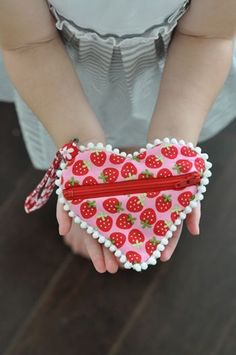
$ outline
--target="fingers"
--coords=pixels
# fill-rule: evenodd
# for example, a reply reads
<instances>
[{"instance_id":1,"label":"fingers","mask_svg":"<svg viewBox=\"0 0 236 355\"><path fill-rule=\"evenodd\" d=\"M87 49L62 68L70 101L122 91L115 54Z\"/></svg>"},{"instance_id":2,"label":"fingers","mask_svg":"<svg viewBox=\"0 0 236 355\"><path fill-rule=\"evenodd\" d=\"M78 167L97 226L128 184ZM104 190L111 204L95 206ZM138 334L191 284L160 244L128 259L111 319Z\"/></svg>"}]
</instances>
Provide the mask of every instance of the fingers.
<instances>
[{"instance_id":1,"label":"fingers","mask_svg":"<svg viewBox=\"0 0 236 355\"><path fill-rule=\"evenodd\" d=\"M61 204L57 200L56 212L56 216L58 221L59 227L59 233L62 237L63 236L70 232L72 221L67 212L65 211L64 210Z\"/></svg>"},{"instance_id":2,"label":"fingers","mask_svg":"<svg viewBox=\"0 0 236 355\"><path fill-rule=\"evenodd\" d=\"M186 224L187 228L192 235L198 235L200 234L200 230L199 226L201 214L201 204L199 200L198 203L197 207L193 209L191 213L187 215L186 220Z\"/></svg>"},{"instance_id":3,"label":"fingers","mask_svg":"<svg viewBox=\"0 0 236 355\"><path fill-rule=\"evenodd\" d=\"M115 273L117 272L119 267L118 262L114 254L104 246L103 247L103 253L105 261L107 271L111 273Z\"/></svg>"},{"instance_id":4,"label":"fingers","mask_svg":"<svg viewBox=\"0 0 236 355\"><path fill-rule=\"evenodd\" d=\"M85 245L96 270L100 273L102 273L106 272L106 266L105 262L102 248L100 244L98 244L97 240L93 239L90 235L84 234L84 239Z\"/></svg>"},{"instance_id":5,"label":"fingers","mask_svg":"<svg viewBox=\"0 0 236 355\"><path fill-rule=\"evenodd\" d=\"M113 253L112 253L104 246L102 246L88 234L80 229L76 224L72 223L71 229L70 229L69 233L64 236L64 240L66 244L70 246L73 252L89 259L91 259L95 268L98 272L102 273L107 271L111 273L114 273L118 271L118 263L116 258Z\"/></svg>"},{"instance_id":6,"label":"fingers","mask_svg":"<svg viewBox=\"0 0 236 355\"><path fill-rule=\"evenodd\" d=\"M169 243L166 247L164 251L163 251L161 255L160 260L164 262L164 261L168 261L171 257L176 247L180 237L182 231L183 225L183 221L177 228L177 229L174 233L172 237L169 239Z\"/></svg>"}]
</instances>

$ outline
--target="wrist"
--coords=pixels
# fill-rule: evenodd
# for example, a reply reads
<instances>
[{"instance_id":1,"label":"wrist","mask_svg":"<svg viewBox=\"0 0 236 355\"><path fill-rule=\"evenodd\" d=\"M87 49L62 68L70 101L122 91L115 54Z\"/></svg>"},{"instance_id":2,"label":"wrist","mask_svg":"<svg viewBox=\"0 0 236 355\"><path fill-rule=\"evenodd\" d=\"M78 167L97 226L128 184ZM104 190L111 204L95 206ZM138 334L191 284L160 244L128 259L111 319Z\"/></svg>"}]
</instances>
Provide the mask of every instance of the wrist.
<instances>
[{"instance_id":1,"label":"wrist","mask_svg":"<svg viewBox=\"0 0 236 355\"><path fill-rule=\"evenodd\" d=\"M198 136L197 136L194 134L186 134L184 131L183 133L170 131L168 130L164 130L162 131L157 131L156 134L153 134L153 132L149 134L148 133L147 139L148 143L152 143L157 138L162 140L163 138L167 137L171 139L172 138L176 138L178 141L182 139L183 140L187 143L190 142L194 145L197 145L198 140Z\"/></svg>"},{"instance_id":2,"label":"wrist","mask_svg":"<svg viewBox=\"0 0 236 355\"><path fill-rule=\"evenodd\" d=\"M95 143L100 142L104 144L106 143L106 138L104 133L98 121L94 118L90 119L86 115L86 119L82 120L64 121L56 127L52 130L51 128L51 135L58 149L66 143L69 142L75 138L79 139L79 144L84 145L90 142Z\"/></svg>"},{"instance_id":3,"label":"wrist","mask_svg":"<svg viewBox=\"0 0 236 355\"><path fill-rule=\"evenodd\" d=\"M148 131L147 138L148 142L152 142L157 138L162 139L166 137L172 138L176 138L178 140L183 140L186 142L190 142L194 144L192 145L197 145L197 143L199 138L200 130L191 129L188 127L184 127L178 126L174 124L170 127L167 125L164 126L163 122L158 125L159 124L152 124L150 127Z\"/></svg>"}]
</instances>

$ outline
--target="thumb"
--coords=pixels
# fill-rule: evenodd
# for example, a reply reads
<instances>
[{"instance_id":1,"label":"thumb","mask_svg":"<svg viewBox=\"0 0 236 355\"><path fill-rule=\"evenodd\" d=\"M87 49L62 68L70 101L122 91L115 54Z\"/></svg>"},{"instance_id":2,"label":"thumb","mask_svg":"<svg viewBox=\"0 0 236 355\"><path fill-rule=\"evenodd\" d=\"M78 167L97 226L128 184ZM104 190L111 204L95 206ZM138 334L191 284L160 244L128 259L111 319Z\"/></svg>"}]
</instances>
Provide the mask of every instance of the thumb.
<instances>
[{"instance_id":1,"label":"thumb","mask_svg":"<svg viewBox=\"0 0 236 355\"><path fill-rule=\"evenodd\" d=\"M62 204L57 200L56 212L56 216L58 221L59 227L59 233L62 237L63 236L70 232L72 221L72 219L71 219L66 211L64 211Z\"/></svg>"}]
</instances>

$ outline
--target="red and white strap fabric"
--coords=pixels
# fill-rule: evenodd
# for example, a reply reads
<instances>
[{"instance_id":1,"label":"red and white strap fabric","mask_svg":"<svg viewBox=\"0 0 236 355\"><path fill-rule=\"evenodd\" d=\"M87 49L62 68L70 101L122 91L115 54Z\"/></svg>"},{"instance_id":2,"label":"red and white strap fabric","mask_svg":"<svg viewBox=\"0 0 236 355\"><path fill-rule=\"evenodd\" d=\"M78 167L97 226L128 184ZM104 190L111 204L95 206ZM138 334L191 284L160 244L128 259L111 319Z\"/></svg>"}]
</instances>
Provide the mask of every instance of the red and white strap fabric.
<instances>
[{"instance_id":1,"label":"red and white strap fabric","mask_svg":"<svg viewBox=\"0 0 236 355\"><path fill-rule=\"evenodd\" d=\"M26 213L30 213L40 208L45 205L52 193L55 187L55 181L57 178L56 173L62 161L66 162L71 160L77 155L78 151L77 144L79 139L74 139L73 141L65 144L58 150L53 161L51 165L40 182L37 186L27 197L24 204L24 208Z\"/></svg>"}]
</instances>

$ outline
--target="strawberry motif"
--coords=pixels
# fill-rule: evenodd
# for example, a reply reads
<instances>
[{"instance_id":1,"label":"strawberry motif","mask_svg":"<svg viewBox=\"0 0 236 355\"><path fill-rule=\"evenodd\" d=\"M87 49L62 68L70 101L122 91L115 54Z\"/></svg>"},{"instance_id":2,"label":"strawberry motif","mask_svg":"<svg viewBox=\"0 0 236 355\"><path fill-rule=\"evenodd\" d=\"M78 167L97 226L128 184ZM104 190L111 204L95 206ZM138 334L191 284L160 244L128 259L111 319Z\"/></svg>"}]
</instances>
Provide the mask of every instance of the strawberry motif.
<instances>
[{"instance_id":1,"label":"strawberry motif","mask_svg":"<svg viewBox=\"0 0 236 355\"><path fill-rule=\"evenodd\" d=\"M179 159L175 164L173 170L176 170L178 174L182 173L186 173L190 171L193 165L192 162L186 159Z\"/></svg>"},{"instance_id":2,"label":"strawberry motif","mask_svg":"<svg viewBox=\"0 0 236 355\"><path fill-rule=\"evenodd\" d=\"M142 179L153 178L154 176L154 174L148 171L150 170L146 169L145 170L141 172L138 176L138 179Z\"/></svg>"},{"instance_id":3,"label":"strawberry motif","mask_svg":"<svg viewBox=\"0 0 236 355\"><path fill-rule=\"evenodd\" d=\"M157 177L166 177L173 176L172 172L168 169L166 168L162 168L162 170L161 168L157 174Z\"/></svg>"},{"instance_id":4,"label":"strawberry motif","mask_svg":"<svg viewBox=\"0 0 236 355\"><path fill-rule=\"evenodd\" d=\"M191 191L186 191L182 193L178 196L178 201L181 205L185 207L189 205L190 201L194 199L195 197L192 193Z\"/></svg>"},{"instance_id":5,"label":"strawberry motif","mask_svg":"<svg viewBox=\"0 0 236 355\"><path fill-rule=\"evenodd\" d=\"M113 164L120 164L124 162L125 160L126 159L122 156L117 155L113 153L110 155L110 162Z\"/></svg>"},{"instance_id":6,"label":"strawberry motif","mask_svg":"<svg viewBox=\"0 0 236 355\"><path fill-rule=\"evenodd\" d=\"M149 198L153 198L158 196L160 192L160 191L156 192L149 192L145 195Z\"/></svg>"},{"instance_id":7,"label":"strawberry motif","mask_svg":"<svg viewBox=\"0 0 236 355\"><path fill-rule=\"evenodd\" d=\"M109 183L109 182L111 183L116 181L119 175L119 171L115 168L111 168L113 167L109 168L105 168L101 174L100 173L99 179L100 179L105 183Z\"/></svg>"},{"instance_id":8,"label":"strawberry motif","mask_svg":"<svg viewBox=\"0 0 236 355\"><path fill-rule=\"evenodd\" d=\"M97 227L102 231L105 232L109 231L112 227L113 222L111 217L103 213L99 213L97 216L96 223Z\"/></svg>"},{"instance_id":9,"label":"strawberry motif","mask_svg":"<svg viewBox=\"0 0 236 355\"><path fill-rule=\"evenodd\" d=\"M88 177L85 177L82 183L82 185L94 185L98 184L98 183L95 178L91 176L86 176Z\"/></svg>"},{"instance_id":10,"label":"strawberry motif","mask_svg":"<svg viewBox=\"0 0 236 355\"><path fill-rule=\"evenodd\" d=\"M197 170L198 170L202 175L205 169L205 163L203 159L199 157L195 159L194 164Z\"/></svg>"},{"instance_id":11,"label":"strawberry motif","mask_svg":"<svg viewBox=\"0 0 236 355\"><path fill-rule=\"evenodd\" d=\"M158 220L154 227L154 233L157 235L161 236L165 236L165 235L167 232L169 228L170 224L168 221L160 220Z\"/></svg>"},{"instance_id":12,"label":"strawberry motif","mask_svg":"<svg viewBox=\"0 0 236 355\"><path fill-rule=\"evenodd\" d=\"M146 156L147 152L145 151L140 153L136 156L141 160L144 159Z\"/></svg>"},{"instance_id":13,"label":"strawberry motif","mask_svg":"<svg viewBox=\"0 0 236 355\"><path fill-rule=\"evenodd\" d=\"M173 145L169 144L166 144L162 149L161 147L161 152L166 158L170 159L174 159L176 158L178 153L178 149Z\"/></svg>"},{"instance_id":14,"label":"strawberry motif","mask_svg":"<svg viewBox=\"0 0 236 355\"><path fill-rule=\"evenodd\" d=\"M152 238L145 243L145 247L146 251L149 255L152 255L153 253L156 249L158 244L160 243L154 235Z\"/></svg>"},{"instance_id":15,"label":"strawberry motif","mask_svg":"<svg viewBox=\"0 0 236 355\"><path fill-rule=\"evenodd\" d=\"M130 214L122 213L117 219L116 223L117 227L121 228L122 229L127 229L131 228L134 223L136 219L135 217L134 217Z\"/></svg>"},{"instance_id":16,"label":"strawberry motif","mask_svg":"<svg viewBox=\"0 0 236 355\"><path fill-rule=\"evenodd\" d=\"M181 211L182 210L178 207L180 206L178 206L174 207L171 211L172 211L171 214L171 219L173 223L174 223L177 218L178 218Z\"/></svg>"},{"instance_id":17,"label":"strawberry motif","mask_svg":"<svg viewBox=\"0 0 236 355\"><path fill-rule=\"evenodd\" d=\"M71 203L75 205L77 205L83 201L85 199L78 198L76 199L71 200Z\"/></svg>"},{"instance_id":18,"label":"strawberry motif","mask_svg":"<svg viewBox=\"0 0 236 355\"><path fill-rule=\"evenodd\" d=\"M114 245L118 248L122 247L124 244L126 240L126 236L122 233L118 232L113 232L112 234L111 232L110 238L109 238L113 245Z\"/></svg>"},{"instance_id":19,"label":"strawberry motif","mask_svg":"<svg viewBox=\"0 0 236 355\"><path fill-rule=\"evenodd\" d=\"M145 238L142 232L137 229L132 229L129 233L128 237L128 241L132 244L136 246L138 246L142 245L145 240Z\"/></svg>"},{"instance_id":20,"label":"strawberry motif","mask_svg":"<svg viewBox=\"0 0 236 355\"><path fill-rule=\"evenodd\" d=\"M165 212L169 210L171 208L172 204L172 199L171 195L162 194L162 195L157 198L156 201L156 207L157 211L161 212Z\"/></svg>"},{"instance_id":21,"label":"strawberry motif","mask_svg":"<svg viewBox=\"0 0 236 355\"><path fill-rule=\"evenodd\" d=\"M69 180L67 180L65 184L65 188L70 188L74 186L78 186L79 185L79 181L74 179L73 175ZM83 201L83 199L79 198L77 199L72 199L71 202L72 204L76 205Z\"/></svg>"},{"instance_id":22,"label":"strawberry motif","mask_svg":"<svg viewBox=\"0 0 236 355\"><path fill-rule=\"evenodd\" d=\"M111 213L115 213L119 212L123 210L122 205L122 203L116 198L107 198L109 199L105 199L103 203L103 206L106 211Z\"/></svg>"},{"instance_id":23,"label":"strawberry motif","mask_svg":"<svg viewBox=\"0 0 236 355\"><path fill-rule=\"evenodd\" d=\"M77 160L74 164L72 168L72 171L74 175L86 175L88 173L90 165L89 162L82 160Z\"/></svg>"},{"instance_id":24,"label":"strawberry motif","mask_svg":"<svg viewBox=\"0 0 236 355\"><path fill-rule=\"evenodd\" d=\"M74 180L76 179L72 176L69 180L66 181L65 186L66 190L67 188L71 188L71 187L79 185L79 181L78 180Z\"/></svg>"},{"instance_id":25,"label":"strawberry motif","mask_svg":"<svg viewBox=\"0 0 236 355\"><path fill-rule=\"evenodd\" d=\"M90 159L94 165L98 166L99 167L103 166L106 160L106 153L103 151L97 151L97 150L93 152L90 155Z\"/></svg>"},{"instance_id":26,"label":"strawberry motif","mask_svg":"<svg viewBox=\"0 0 236 355\"><path fill-rule=\"evenodd\" d=\"M138 196L134 196L129 198L127 202L126 207L130 212L139 212L143 209L145 197L145 195L140 195Z\"/></svg>"},{"instance_id":27,"label":"strawberry motif","mask_svg":"<svg viewBox=\"0 0 236 355\"><path fill-rule=\"evenodd\" d=\"M163 220L159 220L155 225L153 229L153 230L155 234L160 236L163 237L165 236L169 229L169 224L168 222Z\"/></svg>"},{"instance_id":28,"label":"strawberry motif","mask_svg":"<svg viewBox=\"0 0 236 355\"><path fill-rule=\"evenodd\" d=\"M143 228L150 228L152 224L154 224L156 221L156 214L153 208L147 208L141 213L140 218L141 224Z\"/></svg>"},{"instance_id":29,"label":"strawberry motif","mask_svg":"<svg viewBox=\"0 0 236 355\"><path fill-rule=\"evenodd\" d=\"M139 155L133 156L133 159L139 162L141 161L139 160L143 160L146 156L147 152L145 150L144 152L137 154Z\"/></svg>"},{"instance_id":30,"label":"strawberry motif","mask_svg":"<svg viewBox=\"0 0 236 355\"><path fill-rule=\"evenodd\" d=\"M141 261L141 255L138 253L134 251L128 251L127 253L126 251L126 256L129 262L133 263L132 264L136 263L140 263Z\"/></svg>"},{"instance_id":31,"label":"strawberry motif","mask_svg":"<svg viewBox=\"0 0 236 355\"><path fill-rule=\"evenodd\" d=\"M193 157L197 155L197 154L194 150L189 147L185 146L182 146L181 149L181 154L187 157Z\"/></svg>"},{"instance_id":32,"label":"strawberry motif","mask_svg":"<svg viewBox=\"0 0 236 355\"><path fill-rule=\"evenodd\" d=\"M97 212L96 203L95 201L91 201L87 200L88 201L83 202L80 207L80 211L83 218L87 219L93 217Z\"/></svg>"},{"instance_id":33,"label":"strawberry motif","mask_svg":"<svg viewBox=\"0 0 236 355\"><path fill-rule=\"evenodd\" d=\"M131 177L132 176L137 174L137 169L133 163L129 162L125 163L122 167L121 172L122 177L127 178Z\"/></svg>"},{"instance_id":34,"label":"strawberry motif","mask_svg":"<svg viewBox=\"0 0 236 355\"><path fill-rule=\"evenodd\" d=\"M149 168L160 168L162 166L163 162L163 158L160 156L153 155L149 155L149 157L148 155L145 161L145 165Z\"/></svg>"}]
</instances>

